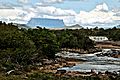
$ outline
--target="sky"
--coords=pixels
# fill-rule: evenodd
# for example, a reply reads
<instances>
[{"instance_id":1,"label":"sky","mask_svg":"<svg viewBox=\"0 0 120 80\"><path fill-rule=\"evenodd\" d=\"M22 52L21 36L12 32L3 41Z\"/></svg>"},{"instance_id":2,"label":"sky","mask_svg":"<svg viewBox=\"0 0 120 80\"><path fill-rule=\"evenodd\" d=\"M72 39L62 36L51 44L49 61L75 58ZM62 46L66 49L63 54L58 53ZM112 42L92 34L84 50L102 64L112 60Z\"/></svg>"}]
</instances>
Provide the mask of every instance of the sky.
<instances>
[{"instance_id":1,"label":"sky","mask_svg":"<svg viewBox=\"0 0 120 80\"><path fill-rule=\"evenodd\" d=\"M105 28L110 27L114 27L112 26L119 25L120 23L120 0L0 0L0 20L4 21L8 23L11 22L16 23L25 24L32 18L47 18L58 19L62 19L67 26L71 25L78 24L82 26L91 28L96 26Z\"/></svg>"}]
</instances>

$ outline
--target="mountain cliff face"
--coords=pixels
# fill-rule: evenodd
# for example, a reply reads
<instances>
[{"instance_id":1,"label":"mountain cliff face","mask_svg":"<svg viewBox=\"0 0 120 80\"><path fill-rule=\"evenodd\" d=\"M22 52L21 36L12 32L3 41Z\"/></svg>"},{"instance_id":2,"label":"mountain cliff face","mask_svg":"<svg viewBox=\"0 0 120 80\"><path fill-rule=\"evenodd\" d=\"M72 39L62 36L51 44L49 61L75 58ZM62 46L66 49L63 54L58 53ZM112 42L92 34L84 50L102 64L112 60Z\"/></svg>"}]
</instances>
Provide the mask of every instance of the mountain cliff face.
<instances>
[{"instance_id":1,"label":"mountain cliff face","mask_svg":"<svg viewBox=\"0 0 120 80\"><path fill-rule=\"evenodd\" d=\"M63 28L65 26L63 20L55 19L41 18L32 18L29 22L28 20L27 26L34 27L39 26L40 27L53 28Z\"/></svg>"}]
</instances>

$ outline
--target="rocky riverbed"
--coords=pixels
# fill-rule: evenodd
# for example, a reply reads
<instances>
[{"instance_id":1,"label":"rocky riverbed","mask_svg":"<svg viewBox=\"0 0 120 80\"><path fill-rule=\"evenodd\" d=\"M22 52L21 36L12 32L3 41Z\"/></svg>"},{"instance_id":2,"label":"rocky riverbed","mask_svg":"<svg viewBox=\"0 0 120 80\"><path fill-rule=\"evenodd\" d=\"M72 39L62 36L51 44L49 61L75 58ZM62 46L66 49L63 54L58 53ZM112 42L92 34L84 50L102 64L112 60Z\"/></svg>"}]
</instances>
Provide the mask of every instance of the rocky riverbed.
<instances>
[{"instance_id":1,"label":"rocky riverbed","mask_svg":"<svg viewBox=\"0 0 120 80\"><path fill-rule=\"evenodd\" d=\"M111 49L106 49L100 52L97 52L93 54L84 54L69 52L64 51L57 54L56 53L56 57L55 60L53 60L43 59L43 63L38 64L38 69L36 70L44 73L52 73L55 75L53 76L66 77L73 77L80 76L82 77L89 76L87 77L91 76L100 77L98 78L113 77L111 78L115 79L120 77L120 59L119 55L120 55L119 51L111 51ZM113 57L115 56L117 55L117 57Z\"/></svg>"},{"instance_id":2,"label":"rocky riverbed","mask_svg":"<svg viewBox=\"0 0 120 80\"><path fill-rule=\"evenodd\" d=\"M74 71L84 73L91 73L89 72L93 71L97 74L101 72L101 73L105 73L107 71L113 73L111 72L115 72L119 74L120 68L120 54L119 50L104 49L100 52L97 52L93 54L82 54L76 53L64 52L56 54L56 56L60 56L66 58L71 58L76 59L81 61L85 61L79 64L74 65L76 66L67 67L63 67L58 69L59 71L62 70L66 70L67 72L71 71L69 72L76 72Z\"/></svg>"}]
</instances>

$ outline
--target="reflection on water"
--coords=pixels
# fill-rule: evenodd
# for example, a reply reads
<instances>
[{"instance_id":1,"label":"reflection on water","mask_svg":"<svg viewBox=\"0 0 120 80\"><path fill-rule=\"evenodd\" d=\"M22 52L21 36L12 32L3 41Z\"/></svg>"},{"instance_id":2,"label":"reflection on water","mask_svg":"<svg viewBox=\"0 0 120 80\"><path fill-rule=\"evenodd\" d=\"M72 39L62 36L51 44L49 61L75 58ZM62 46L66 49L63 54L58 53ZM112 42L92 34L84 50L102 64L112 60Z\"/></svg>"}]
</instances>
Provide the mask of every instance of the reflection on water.
<instances>
[{"instance_id":1,"label":"reflection on water","mask_svg":"<svg viewBox=\"0 0 120 80\"><path fill-rule=\"evenodd\" d=\"M98 57L94 54L85 54L81 55L76 53L70 53L69 55L65 54L64 53L64 57L67 57L80 59L84 59L87 61L83 63L72 67L68 67L58 68L60 69L64 69L69 71L73 71L88 72L92 70L90 69L93 69L97 71L98 72L99 71L103 72L109 70L107 71L111 71L111 72L120 70L120 58L107 57L107 56L102 57Z\"/></svg>"}]
</instances>

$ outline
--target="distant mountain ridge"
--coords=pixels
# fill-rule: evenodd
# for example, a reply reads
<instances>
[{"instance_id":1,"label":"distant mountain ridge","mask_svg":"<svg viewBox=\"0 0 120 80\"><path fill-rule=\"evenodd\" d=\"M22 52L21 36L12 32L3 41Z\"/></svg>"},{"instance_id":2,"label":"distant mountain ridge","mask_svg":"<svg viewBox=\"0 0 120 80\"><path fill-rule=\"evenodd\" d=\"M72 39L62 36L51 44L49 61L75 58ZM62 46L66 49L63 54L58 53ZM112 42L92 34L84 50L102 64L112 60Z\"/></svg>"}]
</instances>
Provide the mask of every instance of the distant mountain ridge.
<instances>
[{"instance_id":1,"label":"distant mountain ridge","mask_svg":"<svg viewBox=\"0 0 120 80\"><path fill-rule=\"evenodd\" d=\"M115 27L120 28L120 24Z\"/></svg>"},{"instance_id":2,"label":"distant mountain ridge","mask_svg":"<svg viewBox=\"0 0 120 80\"><path fill-rule=\"evenodd\" d=\"M66 29L79 29L84 28L78 24L74 24L76 25L69 26L65 26Z\"/></svg>"},{"instance_id":3,"label":"distant mountain ridge","mask_svg":"<svg viewBox=\"0 0 120 80\"><path fill-rule=\"evenodd\" d=\"M25 24L30 27L36 27L36 26L50 28L64 28L65 24L64 24L63 20L58 19L54 19L44 18L31 18L31 20L27 22L29 23Z\"/></svg>"},{"instance_id":4,"label":"distant mountain ridge","mask_svg":"<svg viewBox=\"0 0 120 80\"><path fill-rule=\"evenodd\" d=\"M24 28L29 29L30 27L25 24L22 24L14 23L12 24L19 27L17 28L21 28L19 29Z\"/></svg>"}]
</instances>

